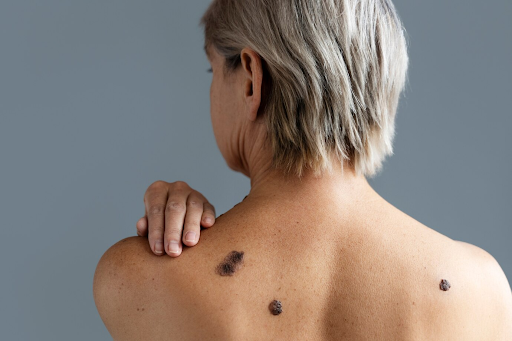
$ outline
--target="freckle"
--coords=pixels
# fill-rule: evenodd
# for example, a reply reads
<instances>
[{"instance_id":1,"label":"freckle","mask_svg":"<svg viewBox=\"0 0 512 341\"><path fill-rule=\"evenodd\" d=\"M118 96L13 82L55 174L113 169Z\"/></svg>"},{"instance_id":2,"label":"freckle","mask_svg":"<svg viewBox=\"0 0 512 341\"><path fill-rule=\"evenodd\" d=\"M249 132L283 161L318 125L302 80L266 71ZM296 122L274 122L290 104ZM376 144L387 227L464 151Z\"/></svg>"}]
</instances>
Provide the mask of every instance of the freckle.
<instances>
[{"instance_id":1,"label":"freckle","mask_svg":"<svg viewBox=\"0 0 512 341\"><path fill-rule=\"evenodd\" d=\"M234 273L240 269L243 264L244 252L232 251L225 258L221 263L217 266L216 271L219 275L224 276L233 276Z\"/></svg>"},{"instance_id":2,"label":"freckle","mask_svg":"<svg viewBox=\"0 0 512 341\"><path fill-rule=\"evenodd\" d=\"M413 300L413 305L415 305L415 302Z\"/></svg>"},{"instance_id":3,"label":"freckle","mask_svg":"<svg viewBox=\"0 0 512 341\"><path fill-rule=\"evenodd\" d=\"M144 309L146 308L142 308L142 311L146 310Z\"/></svg>"},{"instance_id":4,"label":"freckle","mask_svg":"<svg viewBox=\"0 0 512 341\"><path fill-rule=\"evenodd\" d=\"M449 290L451 286L449 282L447 280L443 279L442 279L440 283L440 289L444 291L448 291Z\"/></svg>"},{"instance_id":5,"label":"freckle","mask_svg":"<svg viewBox=\"0 0 512 341\"><path fill-rule=\"evenodd\" d=\"M139 308L137 308L137 311L139 311Z\"/></svg>"},{"instance_id":6,"label":"freckle","mask_svg":"<svg viewBox=\"0 0 512 341\"><path fill-rule=\"evenodd\" d=\"M154 278L151 279L154 280Z\"/></svg>"},{"instance_id":7,"label":"freckle","mask_svg":"<svg viewBox=\"0 0 512 341\"><path fill-rule=\"evenodd\" d=\"M278 315L282 313L282 304L281 302L277 300L273 300L269 305L269 309L272 314L274 315Z\"/></svg>"},{"instance_id":8,"label":"freckle","mask_svg":"<svg viewBox=\"0 0 512 341\"><path fill-rule=\"evenodd\" d=\"M124 283L121 284L124 285Z\"/></svg>"}]
</instances>

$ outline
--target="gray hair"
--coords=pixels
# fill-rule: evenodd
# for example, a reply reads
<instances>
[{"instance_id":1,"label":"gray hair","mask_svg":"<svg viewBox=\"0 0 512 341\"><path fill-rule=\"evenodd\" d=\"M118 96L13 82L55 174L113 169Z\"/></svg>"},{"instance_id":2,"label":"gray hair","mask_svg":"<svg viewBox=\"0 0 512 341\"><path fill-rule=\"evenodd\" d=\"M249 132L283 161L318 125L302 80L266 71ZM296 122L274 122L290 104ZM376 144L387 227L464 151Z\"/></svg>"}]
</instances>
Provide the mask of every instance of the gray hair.
<instances>
[{"instance_id":1,"label":"gray hair","mask_svg":"<svg viewBox=\"0 0 512 341\"><path fill-rule=\"evenodd\" d=\"M261 55L268 84L262 98L268 141L272 149L272 167L301 176L306 167L318 174L328 169L331 173L332 152L343 167L343 160L349 161L358 175L373 176L379 171L386 156L393 154L394 121L399 99L407 78L408 58L405 31L391 0L214 0L200 21L205 27L205 47L212 46L226 59L226 70L235 70L240 64L240 51L247 46Z\"/></svg>"}]
</instances>

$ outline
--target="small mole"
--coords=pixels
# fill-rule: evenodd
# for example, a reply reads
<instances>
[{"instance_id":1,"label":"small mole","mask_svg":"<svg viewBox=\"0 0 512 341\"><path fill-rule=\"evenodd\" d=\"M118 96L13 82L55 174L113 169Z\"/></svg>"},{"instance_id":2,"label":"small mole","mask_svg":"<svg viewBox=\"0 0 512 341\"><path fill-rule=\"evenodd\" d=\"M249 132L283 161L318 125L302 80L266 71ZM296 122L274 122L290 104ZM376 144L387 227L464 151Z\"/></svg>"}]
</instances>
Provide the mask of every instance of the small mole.
<instances>
[{"instance_id":1,"label":"small mole","mask_svg":"<svg viewBox=\"0 0 512 341\"><path fill-rule=\"evenodd\" d=\"M282 304L280 301L276 300L275 300L270 303L269 308L270 312L274 315L278 315L282 313Z\"/></svg>"},{"instance_id":2,"label":"small mole","mask_svg":"<svg viewBox=\"0 0 512 341\"><path fill-rule=\"evenodd\" d=\"M139 311L139 308L137 308L137 311Z\"/></svg>"},{"instance_id":3,"label":"small mole","mask_svg":"<svg viewBox=\"0 0 512 341\"><path fill-rule=\"evenodd\" d=\"M225 257L224 261L217 266L216 271L219 275L224 276L231 276L243 265L244 252L232 251Z\"/></svg>"},{"instance_id":4,"label":"small mole","mask_svg":"<svg viewBox=\"0 0 512 341\"><path fill-rule=\"evenodd\" d=\"M443 279L442 279L440 283L440 289L444 291L448 291L449 290L451 286L449 282L447 280Z\"/></svg>"},{"instance_id":5,"label":"small mole","mask_svg":"<svg viewBox=\"0 0 512 341\"><path fill-rule=\"evenodd\" d=\"M142 311L146 310L144 309L146 308L142 308Z\"/></svg>"}]
</instances>

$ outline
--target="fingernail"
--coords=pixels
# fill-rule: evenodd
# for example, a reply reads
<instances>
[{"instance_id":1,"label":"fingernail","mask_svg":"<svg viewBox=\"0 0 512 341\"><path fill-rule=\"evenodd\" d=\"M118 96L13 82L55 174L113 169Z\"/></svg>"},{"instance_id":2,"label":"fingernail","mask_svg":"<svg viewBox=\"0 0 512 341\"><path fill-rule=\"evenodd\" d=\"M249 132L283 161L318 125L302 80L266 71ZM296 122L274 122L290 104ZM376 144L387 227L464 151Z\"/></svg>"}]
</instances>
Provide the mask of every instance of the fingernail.
<instances>
[{"instance_id":1,"label":"fingernail","mask_svg":"<svg viewBox=\"0 0 512 341\"><path fill-rule=\"evenodd\" d=\"M196 233L192 231L189 231L186 235L186 241L190 242L194 242L196 238Z\"/></svg>"},{"instance_id":2,"label":"fingernail","mask_svg":"<svg viewBox=\"0 0 512 341\"><path fill-rule=\"evenodd\" d=\"M213 218L207 217L204 219L205 223L212 223L213 220L211 219Z\"/></svg>"},{"instance_id":3,"label":"fingernail","mask_svg":"<svg viewBox=\"0 0 512 341\"><path fill-rule=\"evenodd\" d=\"M174 253L178 253L179 251L179 242L175 241L170 241L169 246L169 252Z\"/></svg>"},{"instance_id":4,"label":"fingernail","mask_svg":"<svg viewBox=\"0 0 512 341\"><path fill-rule=\"evenodd\" d=\"M155 244L155 252L159 254L162 253L163 253L163 242L161 241L157 241Z\"/></svg>"}]
</instances>

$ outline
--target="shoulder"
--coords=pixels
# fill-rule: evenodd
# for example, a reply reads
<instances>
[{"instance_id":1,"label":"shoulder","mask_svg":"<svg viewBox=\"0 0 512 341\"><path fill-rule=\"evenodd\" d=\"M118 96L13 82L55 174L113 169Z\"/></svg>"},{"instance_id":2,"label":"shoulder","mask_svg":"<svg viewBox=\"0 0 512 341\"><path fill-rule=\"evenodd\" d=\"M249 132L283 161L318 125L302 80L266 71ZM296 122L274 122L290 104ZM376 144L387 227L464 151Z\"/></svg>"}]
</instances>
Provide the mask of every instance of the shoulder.
<instances>
[{"instance_id":1,"label":"shoulder","mask_svg":"<svg viewBox=\"0 0 512 341\"><path fill-rule=\"evenodd\" d=\"M100 290L112 289L113 284L122 284L123 286L128 284L137 285L145 279L144 273L146 269L146 263L151 261L153 255L145 238L141 237L129 237L119 241L109 248L102 256L97 265L94 277L93 286L95 297L102 293ZM124 278L128 283L121 282Z\"/></svg>"},{"instance_id":2,"label":"shoulder","mask_svg":"<svg viewBox=\"0 0 512 341\"><path fill-rule=\"evenodd\" d=\"M496 259L487 251L475 245L461 241L455 241L462 249L464 254L474 267L478 270L477 274L487 280L485 281L494 287L492 291L502 296L502 298L512 298L512 295L510 286L506 276L503 270Z\"/></svg>"},{"instance_id":3,"label":"shoulder","mask_svg":"<svg viewBox=\"0 0 512 341\"><path fill-rule=\"evenodd\" d=\"M153 321L161 320L162 309L158 305L157 294L165 291L166 296L170 298L174 295L172 288L178 289L178 285L167 285L169 280L173 282L172 262L173 258L154 255L149 246L147 239L142 237L130 237L117 242L106 251L98 262L94 276L93 285L93 294L97 309L104 323L113 339L132 340L151 338L151 333L156 332L155 328L148 330ZM166 327L172 328L172 310L170 306L166 313Z\"/></svg>"},{"instance_id":4,"label":"shoulder","mask_svg":"<svg viewBox=\"0 0 512 341\"><path fill-rule=\"evenodd\" d=\"M455 241L457 245L461 247L463 256L468 270L468 276L471 281L471 292L473 295L472 299L477 299L480 306L479 310L485 314L489 321L491 330L496 334L495 340L508 340L512 339L512 291L508 280L503 270L495 258L487 251L475 245L460 241Z\"/></svg>"}]
</instances>

